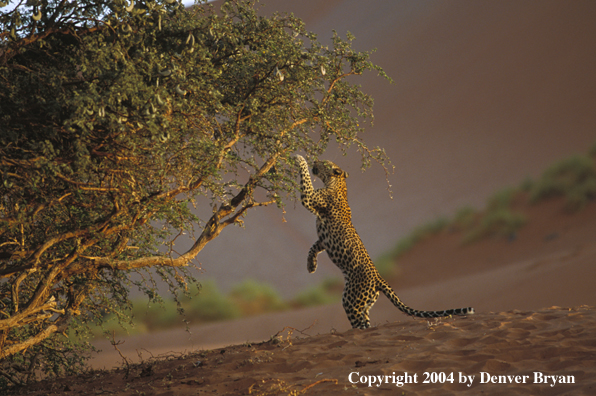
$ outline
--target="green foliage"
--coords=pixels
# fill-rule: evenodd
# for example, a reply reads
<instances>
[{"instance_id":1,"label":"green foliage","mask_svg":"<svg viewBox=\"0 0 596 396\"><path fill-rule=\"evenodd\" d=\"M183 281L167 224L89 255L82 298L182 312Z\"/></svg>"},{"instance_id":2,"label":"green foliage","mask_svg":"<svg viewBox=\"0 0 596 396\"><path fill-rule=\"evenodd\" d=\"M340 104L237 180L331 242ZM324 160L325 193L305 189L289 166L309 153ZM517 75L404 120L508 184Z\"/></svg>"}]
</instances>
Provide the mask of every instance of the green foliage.
<instances>
[{"instance_id":1,"label":"green foliage","mask_svg":"<svg viewBox=\"0 0 596 396\"><path fill-rule=\"evenodd\" d=\"M524 192L529 192L534 188L535 182L532 178L528 177L526 177L522 182L519 187L520 190Z\"/></svg>"},{"instance_id":2,"label":"green foliage","mask_svg":"<svg viewBox=\"0 0 596 396\"><path fill-rule=\"evenodd\" d=\"M79 355L78 346L58 335L73 326L83 335L88 323L100 323L112 313L121 322L130 321L129 287L137 287L147 295L152 306L160 301L156 291L157 281L164 281L174 296L177 310L182 309L180 297L196 283L190 263L227 225L240 224L249 209L270 204L282 206L287 198L297 195L295 153L299 151L312 159L323 153L331 140L344 150L354 144L361 153L363 166L378 160L385 167L386 157L381 149L370 149L359 138L367 121L372 121L372 99L353 84L354 78L367 70L388 77L369 60L369 55L350 48L353 37L344 40L334 33L331 47L321 45L300 20L290 15L258 16L252 2L226 1L218 12L209 4L186 10L179 3L159 0L136 1L133 6L125 0L19 2L13 11L0 12L0 375L11 384L25 382L35 376L23 372L57 374L59 362L68 363ZM178 252L175 240L183 234L191 235L196 242L188 251ZM210 213L201 218L190 208L205 204ZM71 351L67 360L57 358L57 350Z\"/></svg>"},{"instance_id":3,"label":"green foliage","mask_svg":"<svg viewBox=\"0 0 596 396\"><path fill-rule=\"evenodd\" d=\"M592 158L596 158L596 143L594 143L590 148L588 152L588 155Z\"/></svg>"},{"instance_id":4,"label":"green foliage","mask_svg":"<svg viewBox=\"0 0 596 396\"><path fill-rule=\"evenodd\" d=\"M234 303L246 315L253 315L262 313L282 310L286 308L286 304L282 300L275 290L269 285L248 279L244 281L240 284L233 288L230 294L231 299Z\"/></svg>"},{"instance_id":5,"label":"green foliage","mask_svg":"<svg viewBox=\"0 0 596 396\"><path fill-rule=\"evenodd\" d=\"M519 213L515 212L508 208L503 207L501 208L496 208L485 213L481 217L478 224L465 233L463 239L463 243L470 243L489 236L508 237L510 238L514 236L517 230L523 226L526 222L526 217Z\"/></svg>"},{"instance_id":6,"label":"green foliage","mask_svg":"<svg viewBox=\"0 0 596 396\"><path fill-rule=\"evenodd\" d=\"M341 294L336 292L337 287L342 287L341 280L337 280L336 278L329 278L318 285L312 286L301 292L292 299L291 305L295 307L309 307L333 303L339 301Z\"/></svg>"},{"instance_id":7,"label":"green foliage","mask_svg":"<svg viewBox=\"0 0 596 396\"><path fill-rule=\"evenodd\" d=\"M234 287L230 293L224 294L219 290L214 281L203 281L199 290L194 288L187 297L182 297L177 301L170 299L152 303L145 298L137 298L131 302L132 310L129 324L118 321L116 315L112 314L106 315L101 326L94 326L91 330L94 337L105 336L111 338L113 334L137 334L181 326L185 324L192 325L218 321L222 321L294 308L310 307L339 301L342 287L341 281L335 278L330 278L317 285L308 288L289 301L284 301L271 285L251 280L247 280Z\"/></svg>"},{"instance_id":8,"label":"green foliage","mask_svg":"<svg viewBox=\"0 0 596 396\"><path fill-rule=\"evenodd\" d=\"M535 203L541 200L555 196L565 196L567 203L567 209L571 211L575 211L584 207L588 202L596 197L596 171L593 158L581 155L576 155L554 164L546 170L530 191L530 200Z\"/></svg>"},{"instance_id":9,"label":"green foliage","mask_svg":"<svg viewBox=\"0 0 596 396\"><path fill-rule=\"evenodd\" d=\"M525 216L512 210L511 206L515 197L519 195L519 190L511 188L506 188L496 193L490 197L483 213L477 218L475 222L470 222L467 231L464 232L463 243L470 243L488 236L512 237L518 229L524 225L526 221Z\"/></svg>"},{"instance_id":10,"label":"green foliage","mask_svg":"<svg viewBox=\"0 0 596 396\"><path fill-rule=\"evenodd\" d=\"M489 236L510 237L521 227L525 224L526 220L523 215L512 210L511 207L520 190L508 188L496 193L488 199L484 212L479 212L470 206L465 206L457 210L452 219L441 217L416 228L412 232L400 239L392 250L384 254L375 262L383 276L394 275L396 260L415 246L419 242L429 237L437 234L445 230L460 231L464 233L462 243L470 243Z\"/></svg>"},{"instance_id":11,"label":"green foliage","mask_svg":"<svg viewBox=\"0 0 596 396\"><path fill-rule=\"evenodd\" d=\"M198 289L195 285L187 295L175 300L167 298L162 301L156 302L149 301L145 298L138 298L132 301L132 313L131 318L134 325L124 329L127 333L132 334L165 329L185 325L233 319L246 315L233 300L218 289L214 281L203 281ZM108 331L109 336L111 328L103 328Z\"/></svg>"},{"instance_id":12,"label":"green foliage","mask_svg":"<svg viewBox=\"0 0 596 396\"><path fill-rule=\"evenodd\" d=\"M463 206L457 210L454 217L450 223L450 227L459 230L469 229L474 223L478 217L478 213L477 210L470 206Z\"/></svg>"},{"instance_id":13,"label":"green foliage","mask_svg":"<svg viewBox=\"0 0 596 396\"><path fill-rule=\"evenodd\" d=\"M227 296L221 292L213 281L202 282L199 294L187 302L185 310L187 316L192 323L199 322L207 322L233 319L243 315L238 306Z\"/></svg>"}]
</instances>

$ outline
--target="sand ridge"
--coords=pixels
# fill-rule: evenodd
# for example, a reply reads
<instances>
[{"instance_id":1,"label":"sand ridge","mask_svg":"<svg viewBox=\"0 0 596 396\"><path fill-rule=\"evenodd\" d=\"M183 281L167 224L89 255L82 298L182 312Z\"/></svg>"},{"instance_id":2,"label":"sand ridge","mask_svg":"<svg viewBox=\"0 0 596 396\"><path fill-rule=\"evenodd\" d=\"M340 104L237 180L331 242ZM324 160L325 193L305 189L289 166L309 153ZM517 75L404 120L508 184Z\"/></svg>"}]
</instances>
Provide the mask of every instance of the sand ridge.
<instances>
[{"instance_id":1,"label":"sand ridge","mask_svg":"<svg viewBox=\"0 0 596 396\"><path fill-rule=\"evenodd\" d=\"M184 356L172 354L160 362L148 359L139 364L109 372L95 372L82 377L37 384L26 389L29 395L63 394L170 395L198 395L202 394L235 395L251 394L260 395L295 394L321 395L338 394L377 394L380 389L390 394L443 395L467 394L508 395L592 395L596 389L596 309L587 305L573 308L556 307L535 311L486 312L468 316L433 321L405 319L365 330L351 330L341 333L314 334L310 329L286 328L270 341L254 344L247 343L208 351L195 351Z\"/></svg>"}]
</instances>

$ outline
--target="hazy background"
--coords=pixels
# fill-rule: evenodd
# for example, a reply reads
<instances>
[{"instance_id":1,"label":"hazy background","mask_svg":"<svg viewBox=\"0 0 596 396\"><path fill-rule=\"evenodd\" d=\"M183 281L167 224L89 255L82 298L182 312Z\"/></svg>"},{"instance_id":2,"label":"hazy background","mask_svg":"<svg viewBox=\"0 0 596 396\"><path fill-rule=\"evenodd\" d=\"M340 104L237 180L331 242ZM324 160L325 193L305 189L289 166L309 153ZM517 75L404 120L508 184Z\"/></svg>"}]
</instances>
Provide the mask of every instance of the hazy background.
<instances>
[{"instance_id":1,"label":"hazy background","mask_svg":"<svg viewBox=\"0 0 596 396\"><path fill-rule=\"evenodd\" d=\"M391 85L371 72L358 80L363 89L375 98L375 124L362 136L369 145L384 147L396 168L390 178L394 199L390 198L382 167L374 166L363 174L360 170L359 155L340 156L335 150L325 156L349 172L348 189L354 224L373 258L392 248L396 241L417 225L443 215L450 215L464 204L481 207L489 195L506 186L518 185L528 176L535 177L553 162L574 153L585 153L596 139L596 1L466 1L380 0L369 2L352 0L323 2L312 0L291 1L269 0L261 3L261 15L271 15L274 11L291 12L305 21L307 29L317 34L320 41L328 42L334 28L344 39L347 30L356 36L354 47L361 51L377 50L371 58L396 81ZM247 277L271 283L283 296L290 296L309 285L341 273L321 254L317 273L311 276L306 270L306 255L316 237L314 217L298 203L288 202L285 214L275 208L261 208L250 211L245 219L246 228L229 227L200 253L195 261L202 265L201 280L214 279L224 291Z\"/></svg>"}]
</instances>

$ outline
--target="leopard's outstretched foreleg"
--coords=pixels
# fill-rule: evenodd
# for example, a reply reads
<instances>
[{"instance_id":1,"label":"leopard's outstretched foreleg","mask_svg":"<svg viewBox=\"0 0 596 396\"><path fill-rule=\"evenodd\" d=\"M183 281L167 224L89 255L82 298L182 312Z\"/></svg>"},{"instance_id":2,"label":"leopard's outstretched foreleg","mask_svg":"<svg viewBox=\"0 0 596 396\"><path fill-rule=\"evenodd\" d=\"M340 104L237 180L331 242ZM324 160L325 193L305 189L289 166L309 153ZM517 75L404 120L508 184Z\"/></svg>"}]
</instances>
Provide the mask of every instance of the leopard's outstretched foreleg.
<instances>
[{"instance_id":1,"label":"leopard's outstretched foreleg","mask_svg":"<svg viewBox=\"0 0 596 396\"><path fill-rule=\"evenodd\" d=\"M311 179L310 174L306 160L302 156L296 155L299 164L300 180L301 202L303 206L317 216L318 216L318 211L324 208L324 202L319 198L315 192Z\"/></svg>"}]
</instances>

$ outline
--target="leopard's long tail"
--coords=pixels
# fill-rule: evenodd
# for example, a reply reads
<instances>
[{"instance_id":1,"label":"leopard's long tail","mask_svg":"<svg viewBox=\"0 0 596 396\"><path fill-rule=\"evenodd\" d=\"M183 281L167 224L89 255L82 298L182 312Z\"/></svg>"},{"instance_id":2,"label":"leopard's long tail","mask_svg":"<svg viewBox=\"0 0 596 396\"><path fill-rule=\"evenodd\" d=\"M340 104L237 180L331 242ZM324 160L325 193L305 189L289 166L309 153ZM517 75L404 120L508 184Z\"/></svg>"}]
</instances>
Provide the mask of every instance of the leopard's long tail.
<instances>
[{"instance_id":1,"label":"leopard's long tail","mask_svg":"<svg viewBox=\"0 0 596 396\"><path fill-rule=\"evenodd\" d=\"M396 307L407 315L425 318L445 317L455 315L461 315L474 314L475 310L471 307L454 309L439 311L421 311L409 307L402 302L392 289L383 279L379 279L378 286L378 290L384 293L387 297Z\"/></svg>"}]
</instances>

